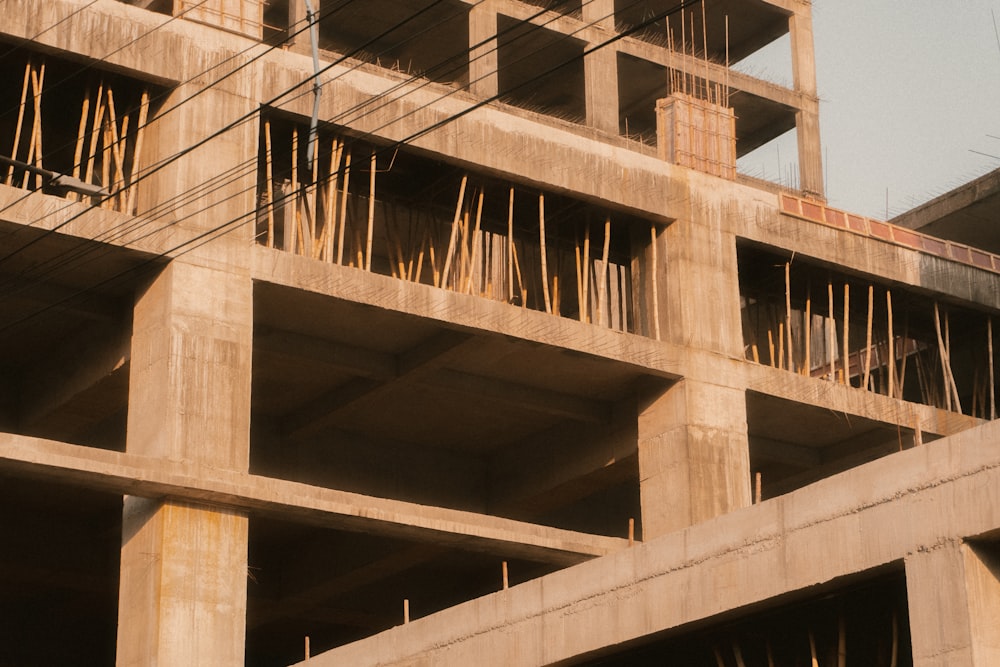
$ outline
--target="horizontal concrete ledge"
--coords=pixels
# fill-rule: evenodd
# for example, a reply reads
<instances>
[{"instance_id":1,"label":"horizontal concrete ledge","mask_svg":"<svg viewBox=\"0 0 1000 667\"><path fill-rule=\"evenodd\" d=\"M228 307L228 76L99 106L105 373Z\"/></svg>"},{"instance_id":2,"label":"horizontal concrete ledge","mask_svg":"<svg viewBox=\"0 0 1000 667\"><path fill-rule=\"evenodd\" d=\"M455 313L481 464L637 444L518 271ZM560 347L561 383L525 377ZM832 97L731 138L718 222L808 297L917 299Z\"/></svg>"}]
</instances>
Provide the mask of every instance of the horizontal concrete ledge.
<instances>
[{"instance_id":1,"label":"horizontal concrete ledge","mask_svg":"<svg viewBox=\"0 0 1000 667\"><path fill-rule=\"evenodd\" d=\"M559 665L598 650L767 601L842 577L900 563L910 554L941 548L1000 528L1000 421L875 461L783 496L601 558L463 604L312 658L309 667L387 665Z\"/></svg>"},{"instance_id":2,"label":"horizontal concrete ledge","mask_svg":"<svg viewBox=\"0 0 1000 667\"><path fill-rule=\"evenodd\" d=\"M565 566L612 553L628 546L627 540L575 532L469 512L439 508L339 491L283 480L85 447L7 433L0 435L0 471L112 492L150 498L172 498L267 514L336 529L383 535Z\"/></svg>"},{"instance_id":3,"label":"horizontal concrete ledge","mask_svg":"<svg viewBox=\"0 0 1000 667\"><path fill-rule=\"evenodd\" d=\"M336 265L278 250L255 247L252 268L252 279L326 295L343 300L431 320L472 331L503 335L570 350L623 363L642 373L675 379L683 375L687 352L684 348L638 335L625 333L483 298L367 272L360 269Z\"/></svg>"}]
</instances>

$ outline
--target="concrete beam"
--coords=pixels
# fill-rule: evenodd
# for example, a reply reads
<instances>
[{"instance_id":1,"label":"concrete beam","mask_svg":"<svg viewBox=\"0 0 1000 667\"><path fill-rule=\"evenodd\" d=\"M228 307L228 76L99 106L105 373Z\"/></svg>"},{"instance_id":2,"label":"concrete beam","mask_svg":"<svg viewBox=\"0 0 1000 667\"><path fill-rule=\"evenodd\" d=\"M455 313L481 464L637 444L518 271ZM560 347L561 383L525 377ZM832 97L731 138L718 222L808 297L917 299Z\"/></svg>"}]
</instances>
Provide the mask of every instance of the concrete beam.
<instances>
[{"instance_id":1,"label":"concrete beam","mask_svg":"<svg viewBox=\"0 0 1000 667\"><path fill-rule=\"evenodd\" d=\"M0 434L0 470L64 483L151 499L170 498L189 503L198 503L247 512L263 512L292 521L325 526L329 528L387 536L564 566L605 555L627 546L626 540L575 532L489 516L361 495L190 463L166 461L131 454L106 451L11 434Z\"/></svg>"},{"instance_id":2,"label":"concrete beam","mask_svg":"<svg viewBox=\"0 0 1000 667\"><path fill-rule=\"evenodd\" d=\"M882 459L784 496L755 505L623 551L466 603L312 658L309 667L425 664L507 666L567 664L599 651L700 622L783 604L790 594L811 590L819 584L835 587L838 579L900 563L910 555L932 549L937 545L1000 528L1000 514L982 509L1000 507L1000 422ZM942 599L952 595L957 576L925 580ZM931 625L955 606L936 605L933 598L923 598ZM677 604L677 591L683 591L683 604Z\"/></svg>"},{"instance_id":3,"label":"concrete beam","mask_svg":"<svg viewBox=\"0 0 1000 667\"><path fill-rule=\"evenodd\" d=\"M287 331L267 328L257 328L254 333L253 345L256 352L262 352L273 356L307 360L311 364L325 365L350 374L374 380L387 380L396 376L396 356L355 346Z\"/></svg>"}]
</instances>

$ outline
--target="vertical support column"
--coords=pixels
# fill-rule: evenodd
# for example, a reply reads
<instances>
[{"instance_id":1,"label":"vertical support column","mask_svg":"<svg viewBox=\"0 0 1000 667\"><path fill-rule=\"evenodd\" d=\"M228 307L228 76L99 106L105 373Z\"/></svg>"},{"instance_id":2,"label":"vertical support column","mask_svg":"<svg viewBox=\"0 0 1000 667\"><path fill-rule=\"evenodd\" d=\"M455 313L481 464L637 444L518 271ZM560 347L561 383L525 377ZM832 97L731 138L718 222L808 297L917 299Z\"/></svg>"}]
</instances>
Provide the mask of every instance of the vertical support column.
<instances>
[{"instance_id":1,"label":"vertical support column","mask_svg":"<svg viewBox=\"0 0 1000 667\"><path fill-rule=\"evenodd\" d=\"M307 26L307 16L305 0L288 0L288 38L287 43L290 45L309 45L310 41L310 36ZM315 12L320 13L319 1L321 0L311 0Z\"/></svg>"},{"instance_id":2,"label":"vertical support column","mask_svg":"<svg viewBox=\"0 0 1000 667\"><path fill-rule=\"evenodd\" d=\"M662 393L641 398L638 425L638 455L643 535L644 540L678 530L749 505L751 501L749 455L747 436L745 396L742 390L684 378Z\"/></svg>"},{"instance_id":3,"label":"vertical support column","mask_svg":"<svg viewBox=\"0 0 1000 667\"><path fill-rule=\"evenodd\" d=\"M469 38L470 42L469 85L470 92L482 98L490 98L496 96L499 90L498 67L498 42L497 38L498 24L496 8L490 0L485 1L472 7L469 13Z\"/></svg>"},{"instance_id":4,"label":"vertical support column","mask_svg":"<svg viewBox=\"0 0 1000 667\"><path fill-rule=\"evenodd\" d=\"M811 13L811 5L800 2L789 19L794 84L795 90L804 94L804 107L796 112L796 123L800 176L800 188L806 193L820 197L824 197L824 188L819 120L819 103L817 95L814 44Z\"/></svg>"},{"instance_id":5,"label":"vertical support column","mask_svg":"<svg viewBox=\"0 0 1000 667\"><path fill-rule=\"evenodd\" d=\"M931 551L912 554L905 561L911 639L913 648L913 663L915 667L960 666L964 665L982 667L1000 664L1000 564L995 547L972 546L964 543L943 545Z\"/></svg>"},{"instance_id":6,"label":"vertical support column","mask_svg":"<svg viewBox=\"0 0 1000 667\"><path fill-rule=\"evenodd\" d=\"M140 208L171 204L171 224L158 236L165 251L189 241L188 251L175 257L138 297L134 308L126 450L146 457L234 471L248 471L253 314L250 272L256 177L252 172L234 183L233 170L256 159L258 125L254 119L212 138L208 137L253 109L253 101L237 94L244 81L227 81L225 85L191 98L194 88L183 87L172 94L165 107L184 102L179 108L150 125L148 142L152 163L167 159L207 138L207 143L154 174L140 193ZM244 663L248 529L247 515L230 509L168 500L125 496L123 513L117 656L117 665L234 665Z\"/></svg>"},{"instance_id":7,"label":"vertical support column","mask_svg":"<svg viewBox=\"0 0 1000 667\"><path fill-rule=\"evenodd\" d=\"M603 48L588 54L584 57L586 117L587 124L600 130L616 135L620 133L619 120L619 104L617 58L617 52L610 48ZM592 0L583 4L583 21L594 26L603 40L611 37L614 32L614 0Z\"/></svg>"}]
</instances>

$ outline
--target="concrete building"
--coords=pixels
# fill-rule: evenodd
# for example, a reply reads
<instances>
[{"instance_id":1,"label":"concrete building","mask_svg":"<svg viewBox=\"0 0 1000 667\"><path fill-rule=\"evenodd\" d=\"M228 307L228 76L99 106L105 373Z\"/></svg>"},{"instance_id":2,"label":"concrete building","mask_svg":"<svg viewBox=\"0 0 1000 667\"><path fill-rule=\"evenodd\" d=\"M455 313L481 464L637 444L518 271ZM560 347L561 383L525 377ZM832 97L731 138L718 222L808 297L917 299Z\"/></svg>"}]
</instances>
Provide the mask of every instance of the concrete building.
<instances>
[{"instance_id":1,"label":"concrete building","mask_svg":"<svg viewBox=\"0 0 1000 667\"><path fill-rule=\"evenodd\" d=\"M824 203L810 4L807 0L409 0L0 0L0 156L0 339L0 665L288 665L308 658L315 665L1000 665L1000 459L993 322L1000 306L998 237L928 235L945 216L981 217L989 187L890 224L835 210ZM737 174L734 159L789 131L796 132L800 167L795 190ZM789 89L729 67L785 34L795 80Z\"/></svg>"}]
</instances>

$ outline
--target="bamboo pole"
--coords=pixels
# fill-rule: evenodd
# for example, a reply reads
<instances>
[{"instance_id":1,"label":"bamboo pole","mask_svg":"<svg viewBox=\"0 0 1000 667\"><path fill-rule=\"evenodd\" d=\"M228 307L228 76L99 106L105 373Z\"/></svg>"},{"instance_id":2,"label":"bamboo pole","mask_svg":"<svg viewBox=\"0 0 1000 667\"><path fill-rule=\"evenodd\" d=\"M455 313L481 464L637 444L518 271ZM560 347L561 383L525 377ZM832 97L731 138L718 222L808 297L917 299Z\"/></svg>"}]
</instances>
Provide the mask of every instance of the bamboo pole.
<instances>
[{"instance_id":1,"label":"bamboo pole","mask_svg":"<svg viewBox=\"0 0 1000 667\"><path fill-rule=\"evenodd\" d=\"M713 646L713 651L717 666L718 667L725 667L725 663L723 658L718 648Z\"/></svg>"},{"instance_id":2,"label":"bamboo pole","mask_svg":"<svg viewBox=\"0 0 1000 667\"><path fill-rule=\"evenodd\" d=\"M148 90L144 89L141 96L139 113L136 128L136 139L133 152L132 164L129 176L131 183L129 187L126 202L126 208L124 212L131 215L135 211L137 191L137 180L141 162L141 156L144 140L144 135L148 117L149 103L149 95ZM268 190L269 203L272 191Z\"/></svg>"},{"instance_id":3,"label":"bamboo pole","mask_svg":"<svg viewBox=\"0 0 1000 667\"><path fill-rule=\"evenodd\" d=\"M11 156L13 159L17 159L26 106L28 88L31 80L32 65L30 59L25 66L25 71L21 94L17 121L13 141L13 146ZM13 182L14 165L9 165L5 184L9 186Z\"/></svg>"},{"instance_id":4,"label":"bamboo pole","mask_svg":"<svg viewBox=\"0 0 1000 667\"><path fill-rule=\"evenodd\" d=\"M866 334L865 362L862 386L863 389L868 390L871 364L872 342L873 311L874 303L873 285L869 285L868 292L868 304Z\"/></svg>"},{"instance_id":5,"label":"bamboo pole","mask_svg":"<svg viewBox=\"0 0 1000 667\"><path fill-rule=\"evenodd\" d=\"M309 257L318 258L320 254L320 247L318 243L317 230L319 213L318 204L319 184L318 171L319 167L318 150L318 135L311 137L313 156L311 168L311 182L306 193L308 197L307 212L309 216L308 226L310 247L307 249Z\"/></svg>"},{"instance_id":6,"label":"bamboo pole","mask_svg":"<svg viewBox=\"0 0 1000 667\"><path fill-rule=\"evenodd\" d=\"M770 641L768 640L766 643L766 654L768 667L775 667L775 662L773 657L773 653Z\"/></svg>"},{"instance_id":7,"label":"bamboo pole","mask_svg":"<svg viewBox=\"0 0 1000 667\"><path fill-rule=\"evenodd\" d=\"M844 288L844 303L843 310L844 314L843 333L843 342L841 354L843 361L843 372L844 384L850 384L850 371L849 324L850 302L850 289L849 284L845 283Z\"/></svg>"},{"instance_id":8,"label":"bamboo pole","mask_svg":"<svg viewBox=\"0 0 1000 667\"><path fill-rule=\"evenodd\" d=\"M792 347L791 318L790 277L790 262L786 262L785 267L785 294L786 316L785 329L787 337L788 350L787 351L787 365L786 369L794 372L794 357Z\"/></svg>"},{"instance_id":9,"label":"bamboo pole","mask_svg":"<svg viewBox=\"0 0 1000 667\"><path fill-rule=\"evenodd\" d=\"M776 368L775 348L774 343L773 332L769 327L767 334L768 334L769 354L770 363L772 368Z\"/></svg>"},{"instance_id":10,"label":"bamboo pole","mask_svg":"<svg viewBox=\"0 0 1000 667\"><path fill-rule=\"evenodd\" d=\"M812 318L811 305L811 281L807 281L807 286L805 306L804 331L805 356L801 373L807 377L811 375L812 366L811 363L811 325Z\"/></svg>"},{"instance_id":11,"label":"bamboo pole","mask_svg":"<svg viewBox=\"0 0 1000 667\"><path fill-rule=\"evenodd\" d=\"M292 212L291 229L285 230L285 234L289 241L288 246L285 250L293 253L297 252L298 240L299 211L298 172L298 132L297 127L293 127L292 132L291 157L291 182ZM287 211L287 200L284 207Z\"/></svg>"},{"instance_id":12,"label":"bamboo pole","mask_svg":"<svg viewBox=\"0 0 1000 667\"><path fill-rule=\"evenodd\" d=\"M80 174L84 146L86 141L87 127L87 122L89 118L90 100L90 91L88 85L82 104L81 117L78 129L77 138L75 147L73 169L72 174L73 178L79 178ZM74 197L79 199L79 194Z\"/></svg>"},{"instance_id":13,"label":"bamboo pole","mask_svg":"<svg viewBox=\"0 0 1000 667\"><path fill-rule=\"evenodd\" d=\"M585 226L583 256L583 265L582 269L583 279L583 304L580 311L584 314L582 318L582 322L590 322L589 296L590 290L590 272L589 268L591 263L590 256L590 225L588 220Z\"/></svg>"},{"instance_id":14,"label":"bamboo pole","mask_svg":"<svg viewBox=\"0 0 1000 667\"><path fill-rule=\"evenodd\" d=\"M484 191L480 190L477 203L477 210L472 239L472 246L469 262L470 266L465 287L465 293L473 294L472 288L475 275L476 264L479 252L481 228L481 222L484 198Z\"/></svg>"},{"instance_id":15,"label":"bamboo pole","mask_svg":"<svg viewBox=\"0 0 1000 667\"><path fill-rule=\"evenodd\" d=\"M331 157L324 209L326 218L321 236L322 257L328 262L332 262L335 238L338 224L337 211L337 200L339 185L339 171L343 148L343 142L338 138L334 138L331 148Z\"/></svg>"},{"instance_id":16,"label":"bamboo pole","mask_svg":"<svg viewBox=\"0 0 1000 667\"><path fill-rule=\"evenodd\" d=\"M939 347L939 355L941 362L944 387L945 405L945 409L951 411L952 407L951 405L950 364L941 329L940 315L938 303L935 300L934 307L934 317L935 329Z\"/></svg>"},{"instance_id":17,"label":"bamboo pole","mask_svg":"<svg viewBox=\"0 0 1000 667\"><path fill-rule=\"evenodd\" d=\"M836 325L834 313L834 297L832 281L828 280L828 310L829 316L827 322L827 332L829 353L830 381L835 383L837 381L836 374L836 357L835 353L836 341Z\"/></svg>"},{"instance_id":18,"label":"bamboo pole","mask_svg":"<svg viewBox=\"0 0 1000 667\"><path fill-rule=\"evenodd\" d=\"M409 599L403 599L404 624L408 624L410 620Z\"/></svg>"},{"instance_id":19,"label":"bamboo pole","mask_svg":"<svg viewBox=\"0 0 1000 667\"><path fill-rule=\"evenodd\" d=\"M811 667L819 667L813 631L810 629L808 632L808 636L810 652L811 660Z\"/></svg>"},{"instance_id":20,"label":"bamboo pole","mask_svg":"<svg viewBox=\"0 0 1000 667\"><path fill-rule=\"evenodd\" d=\"M891 291L887 289L886 294L887 320L887 357L888 395L891 399L896 397L896 386L897 382L896 373L895 348L892 304Z\"/></svg>"},{"instance_id":21,"label":"bamboo pole","mask_svg":"<svg viewBox=\"0 0 1000 667\"><path fill-rule=\"evenodd\" d=\"M42 133L42 113L41 106L44 83L46 64L43 60L38 69L38 73L32 72L32 82L34 89L34 125L33 134L34 140L35 166L42 168L43 164ZM36 188L41 190L42 184L42 177L40 173L35 175Z\"/></svg>"},{"instance_id":22,"label":"bamboo pole","mask_svg":"<svg viewBox=\"0 0 1000 667\"><path fill-rule=\"evenodd\" d=\"M583 295L583 277L582 272L584 269L582 265L581 251L581 247L578 235L574 238L575 264L577 296L579 318L582 323L584 321Z\"/></svg>"},{"instance_id":23,"label":"bamboo pole","mask_svg":"<svg viewBox=\"0 0 1000 667\"><path fill-rule=\"evenodd\" d=\"M747 667L743 657L740 646L736 640L733 640L732 644L732 648L737 667Z\"/></svg>"},{"instance_id":24,"label":"bamboo pole","mask_svg":"<svg viewBox=\"0 0 1000 667\"><path fill-rule=\"evenodd\" d=\"M841 612L838 619L838 658L837 667L846 667L847 663L846 627L845 618L843 612Z\"/></svg>"},{"instance_id":25,"label":"bamboo pole","mask_svg":"<svg viewBox=\"0 0 1000 667\"><path fill-rule=\"evenodd\" d=\"M546 313L552 314L552 303L550 298L548 281L547 258L545 239L545 225L544 194L539 193L539 227L541 276Z\"/></svg>"},{"instance_id":26,"label":"bamboo pole","mask_svg":"<svg viewBox=\"0 0 1000 667\"><path fill-rule=\"evenodd\" d=\"M989 391L990 413L990 419L994 421L997 417L996 410L994 368L993 337L992 318L988 318L987 323L988 349L989 363L988 361L989 377Z\"/></svg>"},{"instance_id":27,"label":"bamboo pole","mask_svg":"<svg viewBox=\"0 0 1000 667\"><path fill-rule=\"evenodd\" d=\"M897 667L898 663L899 641L899 637L898 622L895 610L892 615L891 629L892 631L890 664L889 667Z\"/></svg>"},{"instance_id":28,"label":"bamboo pole","mask_svg":"<svg viewBox=\"0 0 1000 667\"><path fill-rule=\"evenodd\" d=\"M909 349L909 313L907 312L904 318L904 329L901 341L901 357L899 378L898 385L898 394L900 399L904 399L905 388L906 372L908 363Z\"/></svg>"},{"instance_id":29,"label":"bamboo pole","mask_svg":"<svg viewBox=\"0 0 1000 667\"><path fill-rule=\"evenodd\" d=\"M652 305L653 329L654 336L657 341L661 340L659 313L658 281L657 279L658 257L657 248L658 242L655 224L650 226L651 235L651 261L650 276L652 291Z\"/></svg>"},{"instance_id":30,"label":"bamboo pole","mask_svg":"<svg viewBox=\"0 0 1000 667\"><path fill-rule=\"evenodd\" d=\"M609 257L610 233L610 217L607 217L605 223L603 248L598 289L598 303L597 312L598 324L602 326L610 326L610 308L607 308L608 322L606 325L604 319L607 296L607 273Z\"/></svg>"},{"instance_id":31,"label":"bamboo pole","mask_svg":"<svg viewBox=\"0 0 1000 667\"><path fill-rule=\"evenodd\" d=\"M107 108L108 113L105 117L102 127L102 170L101 174L102 180L101 185L110 193L113 189L111 182L112 148L112 135L110 127L113 124L110 119L111 111L110 107ZM103 201L103 206L110 206L110 198ZM106 89L106 98L111 89Z\"/></svg>"},{"instance_id":32,"label":"bamboo pole","mask_svg":"<svg viewBox=\"0 0 1000 667\"><path fill-rule=\"evenodd\" d=\"M125 141L127 136L128 120L127 115L123 120L122 132L120 138L117 127L117 114L113 91L110 87L107 91L108 109L108 115L111 137L111 152L113 160L113 176L107 190L114 195L120 195L124 181L124 151L122 145ZM121 206L124 206L124 201L118 196Z\"/></svg>"},{"instance_id":33,"label":"bamboo pole","mask_svg":"<svg viewBox=\"0 0 1000 667\"><path fill-rule=\"evenodd\" d=\"M508 303L513 303L514 299L514 239L513 224L515 191L513 186L510 186L509 191L508 213L507 226L507 252L508 286Z\"/></svg>"},{"instance_id":34,"label":"bamboo pole","mask_svg":"<svg viewBox=\"0 0 1000 667\"><path fill-rule=\"evenodd\" d=\"M97 146L100 135L99 133L103 123L104 109L104 87L102 81L99 86L96 101L95 112L91 132L91 137L88 155L87 166L84 181L91 184L96 161Z\"/></svg>"},{"instance_id":35,"label":"bamboo pole","mask_svg":"<svg viewBox=\"0 0 1000 667\"><path fill-rule=\"evenodd\" d=\"M507 590L509 588L508 565L507 561L502 561L502 584L503 590Z\"/></svg>"},{"instance_id":36,"label":"bamboo pole","mask_svg":"<svg viewBox=\"0 0 1000 667\"><path fill-rule=\"evenodd\" d=\"M785 341L785 335L784 331L785 327L785 323L779 321L778 328L778 335L779 341L778 350L779 368L783 368L783 364L785 363L785 355L784 351Z\"/></svg>"},{"instance_id":37,"label":"bamboo pole","mask_svg":"<svg viewBox=\"0 0 1000 667\"><path fill-rule=\"evenodd\" d=\"M270 121L266 120L264 125L265 145L265 165L266 187L266 198L268 229L267 240L266 246L270 248L274 248L274 237L275 231L273 197L273 179L272 156L271 133Z\"/></svg>"},{"instance_id":38,"label":"bamboo pole","mask_svg":"<svg viewBox=\"0 0 1000 667\"><path fill-rule=\"evenodd\" d=\"M440 280L435 286L440 287L446 287L449 273L455 249L458 228L460 223L467 183L467 176L463 176L461 182L457 205L451 229L450 239Z\"/></svg>"},{"instance_id":39,"label":"bamboo pole","mask_svg":"<svg viewBox=\"0 0 1000 667\"><path fill-rule=\"evenodd\" d=\"M345 167L344 184L341 199L341 203L338 234L337 264L342 266L345 242L345 233L347 222L347 210L351 169L352 152L348 147L345 157Z\"/></svg>"},{"instance_id":40,"label":"bamboo pole","mask_svg":"<svg viewBox=\"0 0 1000 667\"><path fill-rule=\"evenodd\" d=\"M630 516L628 524L628 542L629 546L633 546L635 541L635 519Z\"/></svg>"},{"instance_id":41,"label":"bamboo pole","mask_svg":"<svg viewBox=\"0 0 1000 667\"><path fill-rule=\"evenodd\" d=\"M367 231L364 264L364 269L370 272L372 259L373 245L374 221L374 216L376 185L377 154L374 146L371 151L370 164L369 194Z\"/></svg>"},{"instance_id":42,"label":"bamboo pole","mask_svg":"<svg viewBox=\"0 0 1000 667\"><path fill-rule=\"evenodd\" d=\"M956 411L962 414L962 407L957 386L952 368L951 357L950 332L950 314L946 311L944 316L945 336L945 345L948 357L948 376L954 395L954 399L953 403Z\"/></svg>"}]
</instances>

